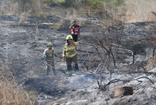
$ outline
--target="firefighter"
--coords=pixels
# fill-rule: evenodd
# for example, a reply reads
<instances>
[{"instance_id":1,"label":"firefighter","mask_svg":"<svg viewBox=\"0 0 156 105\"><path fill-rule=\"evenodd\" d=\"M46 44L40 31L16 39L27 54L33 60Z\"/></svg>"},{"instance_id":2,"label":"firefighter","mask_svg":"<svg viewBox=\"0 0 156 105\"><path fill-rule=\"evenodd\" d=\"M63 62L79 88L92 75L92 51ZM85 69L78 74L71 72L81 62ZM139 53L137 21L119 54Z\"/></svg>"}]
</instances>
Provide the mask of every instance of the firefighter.
<instances>
[{"instance_id":1,"label":"firefighter","mask_svg":"<svg viewBox=\"0 0 156 105\"><path fill-rule=\"evenodd\" d=\"M69 28L70 28L70 32L73 38L73 41L77 42L78 38L79 36L80 38L80 27L76 22L76 20L74 20L73 23Z\"/></svg>"},{"instance_id":2,"label":"firefighter","mask_svg":"<svg viewBox=\"0 0 156 105\"><path fill-rule=\"evenodd\" d=\"M52 47L53 45L50 41L47 45L48 48L45 49L43 53L43 56L46 62L47 75L48 77L50 73L50 69L52 69L53 73L53 75L56 75L55 67L54 62L54 56L57 57L57 54L56 54L54 49Z\"/></svg>"},{"instance_id":3,"label":"firefighter","mask_svg":"<svg viewBox=\"0 0 156 105\"><path fill-rule=\"evenodd\" d=\"M76 48L79 44L78 42L74 42L73 39L74 38L70 35L69 34L66 38L66 42L67 41L64 46L63 53L63 59L66 60L67 67L67 71L68 75L71 75L72 73L72 65L71 65L73 61L75 63L74 70L77 72L79 70L78 63L77 55Z\"/></svg>"}]
</instances>

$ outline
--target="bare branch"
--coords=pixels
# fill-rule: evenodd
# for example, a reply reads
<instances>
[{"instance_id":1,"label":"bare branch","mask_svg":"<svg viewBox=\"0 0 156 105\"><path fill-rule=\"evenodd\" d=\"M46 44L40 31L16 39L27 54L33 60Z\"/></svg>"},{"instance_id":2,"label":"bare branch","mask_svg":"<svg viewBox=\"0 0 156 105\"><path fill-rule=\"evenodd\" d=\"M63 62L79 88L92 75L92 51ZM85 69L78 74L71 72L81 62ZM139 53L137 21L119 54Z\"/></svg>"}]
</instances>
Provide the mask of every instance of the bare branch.
<instances>
[{"instance_id":1,"label":"bare branch","mask_svg":"<svg viewBox=\"0 0 156 105\"><path fill-rule=\"evenodd\" d=\"M116 83L121 81L125 82L129 82L131 80L122 80L118 79L114 79L110 81L106 84L99 86L99 89L104 91L107 90L108 86L113 83Z\"/></svg>"},{"instance_id":2,"label":"bare branch","mask_svg":"<svg viewBox=\"0 0 156 105\"><path fill-rule=\"evenodd\" d=\"M134 80L137 80L139 82L144 82L140 80L138 80L144 78L149 80L153 85L154 83L152 80L145 76L142 77L140 77Z\"/></svg>"},{"instance_id":3,"label":"bare branch","mask_svg":"<svg viewBox=\"0 0 156 105\"><path fill-rule=\"evenodd\" d=\"M114 79L112 80L111 80L106 84L103 85L99 84L99 89L105 91L106 91L108 87L110 84L120 82L120 81L125 82L129 82L133 79L129 80L131 79L126 80ZM144 78L149 80L153 85L154 83L152 80L145 76L142 77L140 77L134 80L137 80L139 82L144 82L140 80L138 80Z\"/></svg>"}]
</instances>

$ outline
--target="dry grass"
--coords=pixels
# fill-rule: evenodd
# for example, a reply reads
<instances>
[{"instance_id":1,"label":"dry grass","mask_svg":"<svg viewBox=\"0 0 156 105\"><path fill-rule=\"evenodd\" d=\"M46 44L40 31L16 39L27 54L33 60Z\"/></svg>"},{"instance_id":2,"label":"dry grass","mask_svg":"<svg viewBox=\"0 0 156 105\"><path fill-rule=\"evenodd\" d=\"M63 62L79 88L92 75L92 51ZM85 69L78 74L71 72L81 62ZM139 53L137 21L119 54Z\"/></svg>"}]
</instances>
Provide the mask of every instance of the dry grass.
<instances>
[{"instance_id":1,"label":"dry grass","mask_svg":"<svg viewBox=\"0 0 156 105\"><path fill-rule=\"evenodd\" d=\"M146 69L147 71L152 69L152 68L156 66L156 44L155 47L153 49L153 55L148 61L147 66L146 64Z\"/></svg>"},{"instance_id":2,"label":"dry grass","mask_svg":"<svg viewBox=\"0 0 156 105\"><path fill-rule=\"evenodd\" d=\"M128 23L135 22L151 21L156 21L156 16L152 13L155 13L156 12L156 8L155 4L156 6L156 1L154 0L126 0L127 9L127 13L126 16L127 20L126 20Z\"/></svg>"},{"instance_id":3,"label":"dry grass","mask_svg":"<svg viewBox=\"0 0 156 105\"><path fill-rule=\"evenodd\" d=\"M6 73L4 70L1 70L0 75L0 105L33 105L35 104L36 96L35 97L34 93L29 93L22 88L22 85L17 84L17 83L14 79L14 77L10 75L10 72L8 75L8 72L5 76L4 74L3 76L4 72Z\"/></svg>"},{"instance_id":4,"label":"dry grass","mask_svg":"<svg viewBox=\"0 0 156 105\"><path fill-rule=\"evenodd\" d=\"M146 64L146 69L147 71L151 70L155 65L156 67L156 57L151 57L148 61L147 66Z\"/></svg>"},{"instance_id":5,"label":"dry grass","mask_svg":"<svg viewBox=\"0 0 156 105\"><path fill-rule=\"evenodd\" d=\"M56 23L55 23L53 27L55 29L59 29L63 23L63 21L61 21Z\"/></svg>"}]
</instances>

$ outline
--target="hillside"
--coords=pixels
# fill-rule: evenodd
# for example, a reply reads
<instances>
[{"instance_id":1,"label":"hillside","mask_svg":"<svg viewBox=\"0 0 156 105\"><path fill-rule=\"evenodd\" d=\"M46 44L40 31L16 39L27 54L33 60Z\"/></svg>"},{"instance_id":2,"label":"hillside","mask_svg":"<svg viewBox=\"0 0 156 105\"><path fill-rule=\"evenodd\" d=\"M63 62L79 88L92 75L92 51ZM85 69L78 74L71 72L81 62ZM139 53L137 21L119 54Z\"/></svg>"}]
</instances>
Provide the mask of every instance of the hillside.
<instances>
[{"instance_id":1,"label":"hillside","mask_svg":"<svg viewBox=\"0 0 156 105\"><path fill-rule=\"evenodd\" d=\"M126 20L128 23L135 22L151 21L156 21L156 9L155 4L156 6L156 1L154 0L147 0L149 1L145 0L126 0L126 2L125 2L127 7L127 11L126 15L127 19Z\"/></svg>"},{"instance_id":2,"label":"hillside","mask_svg":"<svg viewBox=\"0 0 156 105\"><path fill-rule=\"evenodd\" d=\"M85 12L81 10L81 15L74 9L55 6L50 8L46 8L46 12L50 13L43 17L29 16L29 13L24 13L20 15L7 13L1 14L0 33L0 77L1 79L0 104L6 104L17 105L17 104L30 105L106 105L155 105L156 101L156 90L155 92L156 84L156 58L156 23L154 20L150 21L149 18L140 19L139 17L145 14L137 14L138 11L145 10L140 7L147 7L144 3L139 3L139 1L127 0L128 7L133 9L128 9L128 16L134 13L133 18L127 16L128 22L117 25L108 26L107 29L104 29L104 18L93 16L92 12L90 15L82 14ZM62 60L62 53L63 47L66 41L65 39L69 32L68 27L75 18L81 27L81 37L79 38L80 44L77 49L80 71L77 75L74 71L71 77L66 74L66 62ZM57 71L57 75L46 76L46 71L45 62L42 58L42 54L49 41L53 43L53 46L58 56L55 59L55 66ZM115 98L114 93L114 88L121 87L133 87L133 94L129 95L124 95L123 97ZM146 3L153 9L148 9L149 11L143 13L151 14L150 11L154 9L153 4L156 2L149 0L153 3ZM132 5L136 5L138 10L135 14ZM24 99L26 99L30 102L26 104ZM21 96L22 101L18 102ZM36 102L31 102L33 98ZM34 96L30 96L32 92ZM116 20L112 21L116 23ZM2 83L4 82L5 86Z\"/></svg>"}]
</instances>

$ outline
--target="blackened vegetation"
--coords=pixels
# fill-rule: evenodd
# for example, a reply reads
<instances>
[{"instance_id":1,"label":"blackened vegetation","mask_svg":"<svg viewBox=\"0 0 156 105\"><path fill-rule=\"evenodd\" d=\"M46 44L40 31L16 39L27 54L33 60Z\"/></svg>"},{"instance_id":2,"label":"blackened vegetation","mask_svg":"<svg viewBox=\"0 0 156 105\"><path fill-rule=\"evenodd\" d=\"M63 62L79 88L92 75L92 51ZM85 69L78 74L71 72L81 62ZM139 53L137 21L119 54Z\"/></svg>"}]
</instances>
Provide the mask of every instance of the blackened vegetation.
<instances>
[{"instance_id":1,"label":"blackened vegetation","mask_svg":"<svg viewBox=\"0 0 156 105\"><path fill-rule=\"evenodd\" d=\"M109 83L106 85L103 85L102 80L103 79L100 79L108 73L110 74L110 78L112 73L126 72L129 71L132 73L137 73L135 72L142 73L147 73L145 72L149 70L146 67L148 61L146 60L148 59L154 54L155 48L155 42L156 38L155 36L156 34L154 30L153 32L153 27L156 27L156 26L155 22L141 22L143 23L138 23L128 24L117 26L110 27L108 28L108 32L104 31L100 31L95 29L92 31L93 35L83 37L84 41L82 43L92 47L93 54L89 53L88 52L88 57L85 59L83 63L85 68L89 71L93 73L97 76L97 82L101 90L105 90L105 88ZM110 83L113 83L115 81L111 82L110 80ZM123 66L120 65L123 64Z\"/></svg>"},{"instance_id":2,"label":"blackened vegetation","mask_svg":"<svg viewBox=\"0 0 156 105\"><path fill-rule=\"evenodd\" d=\"M53 96L57 96L57 97L59 96L60 97L64 95L68 90L66 87L62 87L58 86L60 85L58 81L58 79L54 78L50 78L46 77L48 78L30 78L27 80L26 80L24 84L25 88L26 89L30 91L31 90L35 90L39 93L43 93Z\"/></svg>"},{"instance_id":3,"label":"blackened vegetation","mask_svg":"<svg viewBox=\"0 0 156 105\"><path fill-rule=\"evenodd\" d=\"M116 79L111 80L107 83L103 84L100 84L98 81L99 88L100 90L105 91L108 89L109 89L109 85L113 84L114 83L120 82L127 83L133 80L137 80L135 81L142 83L144 81L139 80L143 78L149 80L150 82L150 83L154 84L154 83L150 78L143 76L144 77L140 77L135 79L126 79L128 80Z\"/></svg>"},{"instance_id":4,"label":"blackened vegetation","mask_svg":"<svg viewBox=\"0 0 156 105\"><path fill-rule=\"evenodd\" d=\"M74 85L79 84L75 86L84 88L86 85L86 79L90 78L96 80L98 85L98 89L102 91L106 91L110 89L110 85L121 82L125 83L131 81L132 79L127 80L121 79L113 79L111 78L113 74L119 74L146 73L147 76L154 73L147 73L147 68L145 67L148 63L147 61L151 56L155 57L155 49L154 45L156 40L154 27L156 26L155 21L150 23L140 23L128 24L117 26L109 27L108 32L106 30L93 28L95 30L89 29L90 35L81 35L80 45L77 49L79 62L80 70L86 72L91 75L82 76L82 78L78 77L78 79ZM31 90L35 90L39 93L45 93L52 96L61 97L65 95L68 92L75 89L70 87L69 85L71 81L68 81L68 76L66 79L65 72L55 77L45 77L44 73L46 69L43 61L41 61L42 53L48 41L54 42L54 47L57 48L58 55L61 55L63 46L65 42L65 35L59 32L62 31L58 29L58 34L52 32L55 31L50 29L51 25L45 24L41 24L42 22L46 22L46 20L39 19L40 21L36 23L35 18L31 20L27 20L33 24L27 24L13 25L9 26L8 34L5 34L5 29L8 29L4 26L0 28L2 33L0 37L1 41L1 54L0 55L2 60L4 59L8 59L8 64L11 72L16 76L17 80L21 81L25 81L24 85L26 89ZM66 69L62 62L57 62L58 64L56 68L59 68L58 71L65 71ZM0 65L8 65L5 60ZM109 79L107 83L103 83L105 79ZM65 29L63 28L67 26L64 24L60 29ZM155 58L151 58L151 62L153 62ZM141 79L138 79L138 82L141 83ZM15 30L19 29L19 32L15 32ZM83 32L83 26L82 28L82 34ZM150 67L154 67L152 64ZM91 30L94 32L90 32ZM10 33L13 31L14 33Z\"/></svg>"},{"instance_id":5,"label":"blackened vegetation","mask_svg":"<svg viewBox=\"0 0 156 105\"><path fill-rule=\"evenodd\" d=\"M147 50L149 50L153 51L154 47L154 43L155 44L153 40L156 39L154 36L156 34L150 31L152 30L145 28L147 27L151 27L149 26L154 25L154 22L150 22L152 23L139 23L133 24L125 25L112 27L108 28L110 31L111 32L107 33L104 31L95 31L94 29L93 34L95 35L89 36L84 36L83 39L88 43L85 43L93 47L92 51L93 51L101 57L105 55L106 55L110 56L113 62L114 66L116 66L116 63L119 60L117 58L121 58L119 61L121 61L122 59L122 57L120 54L120 53L125 55L125 59L124 57L123 59L124 60L129 56L133 57L133 60L128 64L133 64L138 61L136 61L135 55L139 55L143 56L142 61L147 57L147 53L146 55ZM129 29L124 27L130 27L130 29ZM135 38L133 37L134 35L135 37ZM131 28L132 26L133 28Z\"/></svg>"}]
</instances>

